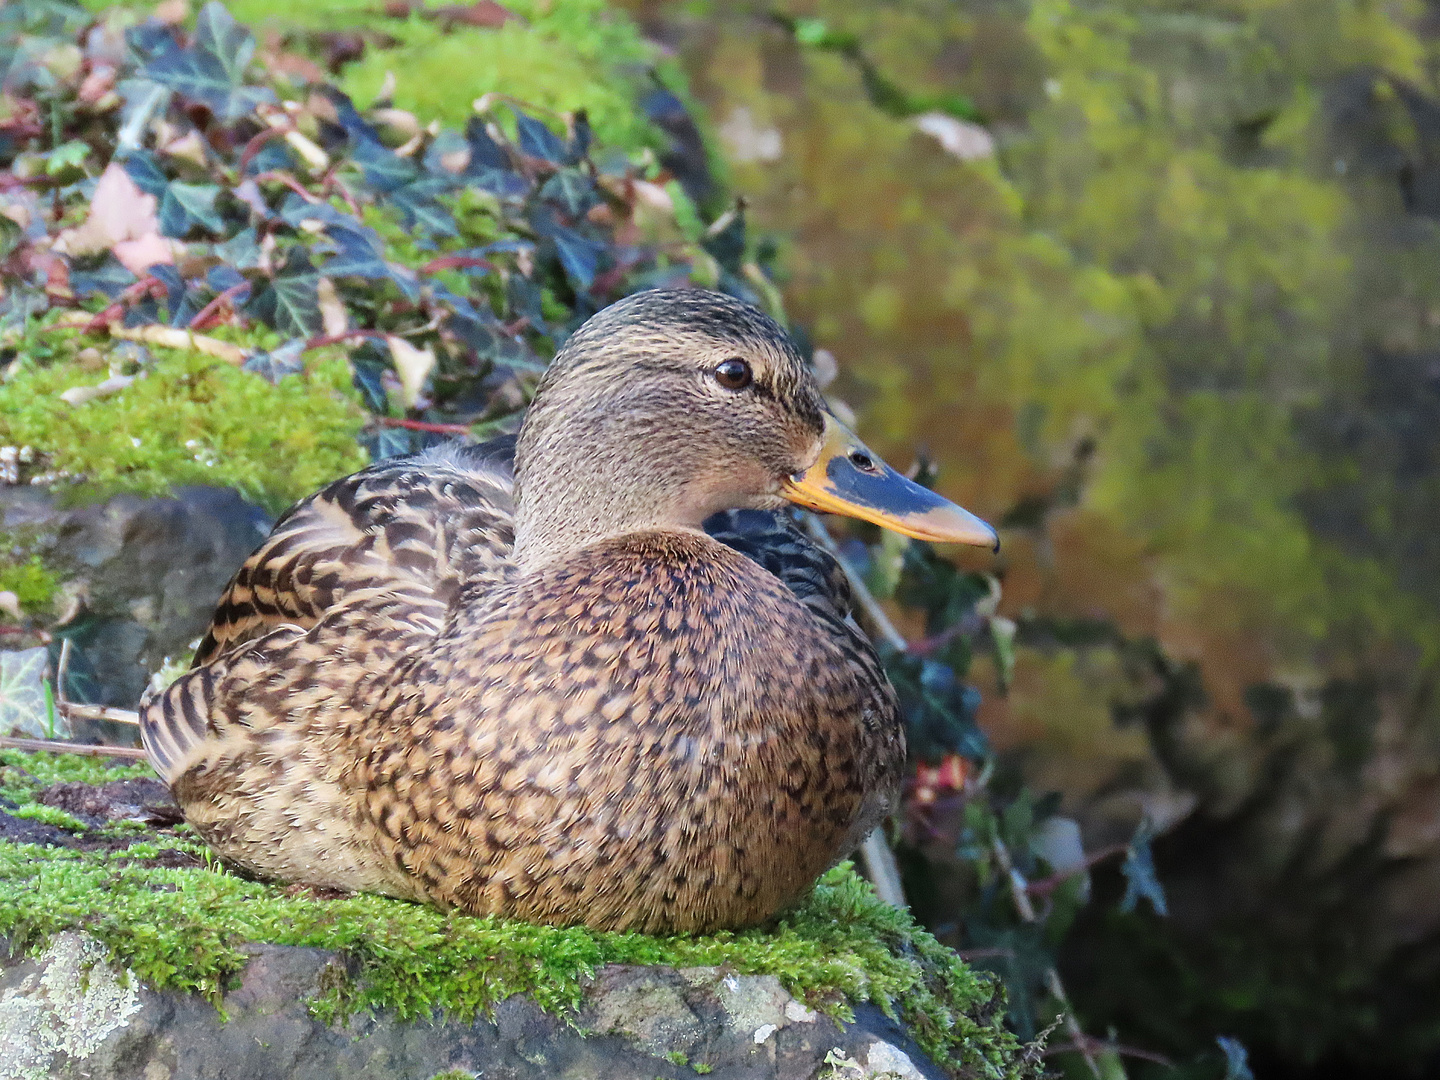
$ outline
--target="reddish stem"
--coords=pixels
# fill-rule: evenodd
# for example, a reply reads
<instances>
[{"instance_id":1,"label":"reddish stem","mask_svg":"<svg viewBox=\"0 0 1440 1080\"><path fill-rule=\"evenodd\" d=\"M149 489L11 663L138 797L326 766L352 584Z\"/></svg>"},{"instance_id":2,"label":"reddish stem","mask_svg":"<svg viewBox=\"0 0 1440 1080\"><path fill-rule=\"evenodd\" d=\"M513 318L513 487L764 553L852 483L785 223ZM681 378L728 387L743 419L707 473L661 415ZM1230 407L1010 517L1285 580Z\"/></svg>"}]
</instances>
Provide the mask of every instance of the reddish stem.
<instances>
[{"instance_id":1,"label":"reddish stem","mask_svg":"<svg viewBox=\"0 0 1440 1080\"><path fill-rule=\"evenodd\" d=\"M352 339L383 339L386 335L377 331L358 329L351 329L335 335L321 335L308 340L305 347L305 351L342 343Z\"/></svg>"},{"instance_id":2,"label":"reddish stem","mask_svg":"<svg viewBox=\"0 0 1440 1080\"><path fill-rule=\"evenodd\" d=\"M382 427L400 428L428 433L462 435L469 434L471 429L468 425L448 423L437 423L406 419L386 417L378 417L378 421Z\"/></svg>"},{"instance_id":3,"label":"reddish stem","mask_svg":"<svg viewBox=\"0 0 1440 1080\"><path fill-rule=\"evenodd\" d=\"M357 218L361 218L362 212L359 203L343 182L339 180L333 171L326 176L324 183L324 188L327 192L333 188L338 191L351 213Z\"/></svg>"},{"instance_id":4,"label":"reddish stem","mask_svg":"<svg viewBox=\"0 0 1440 1080\"><path fill-rule=\"evenodd\" d=\"M241 282L224 290L204 306L192 319L187 326L191 330L199 330L205 328L209 319L218 312L222 305L236 296L242 291L250 287L249 282Z\"/></svg>"},{"instance_id":5,"label":"reddish stem","mask_svg":"<svg viewBox=\"0 0 1440 1080\"><path fill-rule=\"evenodd\" d=\"M1119 854L1127 852L1130 848L1125 844L1116 844L1103 848L1092 854L1086 856L1082 865L1044 878L1028 882L1026 886L1027 892L1035 896L1046 897L1067 880L1089 869L1100 862Z\"/></svg>"},{"instance_id":6,"label":"reddish stem","mask_svg":"<svg viewBox=\"0 0 1440 1080\"><path fill-rule=\"evenodd\" d=\"M273 181L282 183L308 202L314 204L321 202L320 198L307 190L293 177L286 173L276 170L258 173L253 179L258 183L265 181Z\"/></svg>"},{"instance_id":7,"label":"reddish stem","mask_svg":"<svg viewBox=\"0 0 1440 1080\"><path fill-rule=\"evenodd\" d=\"M155 286L164 289L163 283L148 273L139 281L125 288L113 302L95 316L81 328L83 333L98 333L107 330L110 323L121 317L129 304L139 299Z\"/></svg>"},{"instance_id":8,"label":"reddish stem","mask_svg":"<svg viewBox=\"0 0 1440 1080\"><path fill-rule=\"evenodd\" d=\"M449 255L435 258L420 268L419 273L432 274L441 270L450 269L484 268L492 271L496 269L493 263L486 259L478 257L457 255Z\"/></svg>"},{"instance_id":9,"label":"reddish stem","mask_svg":"<svg viewBox=\"0 0 1440 1080\"><path fill-rule=\"evenodd\" d=\"M263 146L270 141L285 134L294 128L267 128L254 136L248 141L243 149L239 160L237 172L239 177L243 179L246 168Z\"/></svg>"}]
</instances>

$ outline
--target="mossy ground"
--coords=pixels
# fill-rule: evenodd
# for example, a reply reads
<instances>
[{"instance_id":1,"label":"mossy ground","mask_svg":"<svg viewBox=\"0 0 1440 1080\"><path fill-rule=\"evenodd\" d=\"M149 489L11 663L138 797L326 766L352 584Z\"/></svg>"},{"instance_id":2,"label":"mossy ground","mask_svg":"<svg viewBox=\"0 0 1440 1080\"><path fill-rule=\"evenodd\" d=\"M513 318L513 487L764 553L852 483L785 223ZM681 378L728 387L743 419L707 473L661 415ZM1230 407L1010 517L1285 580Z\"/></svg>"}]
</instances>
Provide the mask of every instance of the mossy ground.
<instances>
[{"instance_id":1,"label":"mossy ground","mask_svg":"<svg viewBox=\"0 0 1440 1080\"><path fill-rule=\"evenodd\" d=\"M0 933L32 949L62 930L83 927L150 986L202 993L218 1000L232 977L244 966L247 941L336 949L358 964L359 978L334 987L312 1007L327 1020L357 1009L390 1008L404 1017L425 1017L438 1009L468 1019L514 994L527 994L545 1009L565 1014L580 1004L584 979L605 963L721 967L740 974L769 974L813 1006L843 1018L855 1003L870 1001L902 1019L929 1054L969 1075L1023 1076L1019 1043L1001 1024L999 990L901 912L881 902L847 864L827 873L804 902L765 929L692 937L664 937L558 928L447 913L370 894L319 900L221 871L182 827L112 850L81 851L58 847L0 844ZM24 812L45 784L73 780L95 782L149 774L143 766L112 768L92 759L0 751L0 795ZM175 868L169 851L193 856L201 865Z\"/></svg>"}]
</instances>

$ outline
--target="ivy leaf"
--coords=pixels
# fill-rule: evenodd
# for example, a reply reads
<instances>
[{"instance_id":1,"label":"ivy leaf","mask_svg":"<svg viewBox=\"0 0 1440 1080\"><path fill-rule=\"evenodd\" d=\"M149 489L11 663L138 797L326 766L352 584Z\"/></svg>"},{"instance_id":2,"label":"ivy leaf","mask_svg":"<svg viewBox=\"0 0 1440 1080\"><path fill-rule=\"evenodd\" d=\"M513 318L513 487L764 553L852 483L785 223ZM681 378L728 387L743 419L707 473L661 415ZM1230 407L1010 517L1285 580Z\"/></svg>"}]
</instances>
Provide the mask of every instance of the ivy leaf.
<instances>
[{"instance_id":1,"label":"ivy leaf","mask_svg":"<svg viewBox=\"0 0 1440 1080\"><path fill-rule=\"evenodd\" d=\"M97 292L112 300L125 288L136 281L136 276L127 269L111 254L107 254L106 258L97 266L89 270L72 270L70 274L70 286L78 297L84 297Z\"/></svg>"},{"instance_id":2,"label":"ivy leaf","mask_svg":"<svg viewBox=\"0 0 1440 1080\"><path fill-rule=\"evenodd\" d=\"M368 408L373 412L382 416L387 414L389 409L388 393L384 385L384 374L389 368L386 356L374 342L368 340L351 353L352 383L363 397Z\"/></svg>"},{"instance_id":3,"label":"ivy leaf","mask_svg":"<svg viewBox=\"0 0 1440 1080\"><path fill-rule=\"evenodd\" d=\"M26 735L43 738L52 734L46 706L44 674L49 656L44 646L20 651L0 651L0 733L7 734L16 729Z\"/></svg>"},{"instance_id":4,"label":"ivy leaf","mask_svg":"<svg viewBox=\"0 0 1440 1080\"><path fill-rule=\"evenodd\" d=\"M549 231L549 237L555 244L557 255L567 276L571 281L577 292L587 291L593 283L598 270L599 259L604 250L603 246L563 226L553 225Z\"/></svg>"},{"instance_id":5,"label":"ivy leaf","mask_svg":"<svg viewBox=\"0 0 1440 1080\"><path fill-rule=\"evenodd\" d=\"M741 272L746 246L746 223L743 205L737 199L737 204L711 226L701 244L702 248L714 258L724 270L736 275Z\"/></svg>"},{"instance_id":6,"label":"ivy leaf","mask_svg":"<svg viewBox=\"0 0 1440 1080\"><path fill-rule=\"evenodd\" d=\"M366 227L337 227L328 231L336 247L336 253L324 266L325 274L330 277L354 277L372 280L391 280L412 300L419 296L419 281L413 270L385 261L379 236Z\"/></svg>"},{"instance_id":7,"label":"ivy leaf","mask_svg":"<svg viewBox=\"0 0 1440 1080\"><path fill-rule=\"evenodd\" d=\"M214 245L214 254L236 270L254 269L260 265L261 252L257 230L251 227L243 230L225 242Z\"/></svg>"},{"instance_id":8,"label":"ivy leaf","mask_svg":"<svg viewBox=\"0 0 1440 1080\"><path fill-rule=\"evenodd\" d=\"M248 30L238 24L225 6L217 0L212 0L200 10L196 25L196 45L212 57L230 86L239 86L256 49L255 39Z\"/></svg>"},{"instance_id":9,"label":"ivy leaf","mask_svg":"<svg viewBox=\"0 0 1440 1080\"><path fill-rule=\"evenodd\" d=\"M391 191L388 196L388 203L400 212L403 224L408 228L419 228L435 236L452 236L458 234L458 227L452 215L434 197L449 187L447 182L436 180L420 180Z\"/></svg>"},{"instance_id":10,"label":"ivy leaf","mask_svg":"<svg viewBox=\"0 0 1440 1080\"><path fill-rule=\"evenodd\" d=\"M579 218L599 202L599 198L594 181L588 176L575 169L563 169L550 178L540 189L539 197L557 205L572 218Z\"/></svg>"},{"instance_id":11,"label":"ivy leaf","mask_svg":"<svg viewBox=\"0 0 1440 1080\"><path fill-rule=\"evenodd\" d=\"M467 123L465 136L470 152L467 175L475 176L486 170L509 170L510 162L504 150L489 134L485 122L478 117L472 116Z\"/></svg>"},{"instance_id":12,"label":"ivy leaf","mask_svg":"<svg viewBox=\"0 0 1440 1080\"><path fill-rule=\"evenodd\" d=\"M187 50L159 41L143 71L149 79L207 107L222 120L235 120L254 110L257 105L275 100L274 94L266 88L242 85L242 79L255 51L255 40L249 32L238 24L218 0L213 0L202 9L198 19L195 45Z\"/></svg>"},{"instance_id":13,"label":"ivy leaf","mask_svg":"<svg viewBox=\"0 0 1440 1080\"><path fill-rule=\"evenodd\" d=\"M1169 913L1163 887L1157 877L1150 843L1156 834L1151 822L1147 818L1142 820L1131 840L1121 872L1126 879L1126 890L1120 904L1120 910L1126 912L1134 911L1140 898L1148 900L1157 915L1164 917Z\"/></svg>"},{"instance_id":14,"label":"ivy leaf","mask_svg":"<svg viewBox=\"0 0 1440 1080\"><path fill-rule=\"evenodd\" d=\"M395 154L374 136L357 139L351 158L361 169L366 184L380 194L389 193L414 182L420 177L420 171L414 162Z\"/></svg>"},{"instance_id":15,"label":"ivy leaf","mask_svg":"<svg viewBox=\"0 0 1440 1080\"><path fill-rule=\"evenodd\" d=\"M215 233L223 233L225 229L224 221L214 207L221 188L213 184L194 184L175 181L168 184L160 203L158 214L161 231L168 236L182 239L196 223Z\"/></svg>"},{"instance_id":16,"label":"ivy leaf","mask_svg":"<svg viewBox=\"0 0 1440 1080\"><path fill-rule=\"evenodd\" d=\"M280 332L309 338L319 331L322 323L317 294L319 275L303 247L296 245L290 249L284 266L249 302L247 310Z\"/></svg>"},{"instance_id":17,"label":"ivy leaf","mask_svg":"<svg viewBox=\"0 0 1440 1080\"><path fill-rule=\"evenodd\" d=\"M517 125L519 147L523 153L559 165L565 162L567 155L565 143L550 130L547 125L517 109L515 113Z\"/></svg>"},{"instance_id":18,"label":"ivy leaf","mask_svg":"<svg viewBox=\"0 0 1440 1080\"><path fill-rule=\"evenodd\" d=\"M160 168L153 155L146 151L136 151L125 158L122 166L130 178L143 193L151 195L158 199L163 198L170 183L169 179Z\"/></svg>"}]
</instances>

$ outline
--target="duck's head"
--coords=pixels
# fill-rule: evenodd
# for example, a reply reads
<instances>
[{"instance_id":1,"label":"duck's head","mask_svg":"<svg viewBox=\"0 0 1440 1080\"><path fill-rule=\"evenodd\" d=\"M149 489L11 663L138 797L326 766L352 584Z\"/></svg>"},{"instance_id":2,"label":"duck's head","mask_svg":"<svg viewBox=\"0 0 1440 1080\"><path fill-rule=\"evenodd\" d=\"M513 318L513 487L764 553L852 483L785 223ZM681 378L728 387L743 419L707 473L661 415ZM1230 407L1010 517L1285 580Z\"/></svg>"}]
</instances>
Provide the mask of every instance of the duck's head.
<instances>
[{"instance_id":1,"label":"duck's head","mask_svg":"<svg viewBox=\"0 0 1440 1080\"><path fill-rule=\"evenodd\" d=\"M786 500L815 509L854 516L920 539L997 547L996 533L980 519L897 473L870 451L829 412L810 371L781 326L753 308L722 293L686 289L648 291L629 296L595 315L568 340L544 375L520 432L516 455L517 497L515 558L520 565L534 565L602 538L652 528L698 529L705 518L725 508L776 508Z\"/></svg>"}]
</instances>

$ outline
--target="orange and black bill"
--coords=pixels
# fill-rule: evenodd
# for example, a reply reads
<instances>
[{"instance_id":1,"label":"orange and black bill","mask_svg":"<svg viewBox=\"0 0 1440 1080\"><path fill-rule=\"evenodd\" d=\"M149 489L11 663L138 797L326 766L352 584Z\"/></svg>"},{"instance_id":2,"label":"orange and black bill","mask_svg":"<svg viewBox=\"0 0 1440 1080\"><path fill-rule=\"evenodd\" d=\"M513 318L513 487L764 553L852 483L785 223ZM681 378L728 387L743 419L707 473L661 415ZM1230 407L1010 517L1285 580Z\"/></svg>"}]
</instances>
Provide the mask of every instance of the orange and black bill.
<instances>
[{"instance_id":1,"label":"orange and black bill","mask_svg":"<svg viewBox=\"0 0 1440 1080\"><path fill-rule=\"evenodd\" d=\"M780 493L790 501L810 509L858 518L915 538L938 543L959 543L999 550L999 539L994 529L978 517L896 472L876 455L834 417L827 414L824 445L818 461L805 472L786 479Z\"/></svg>"}]
</instances>

